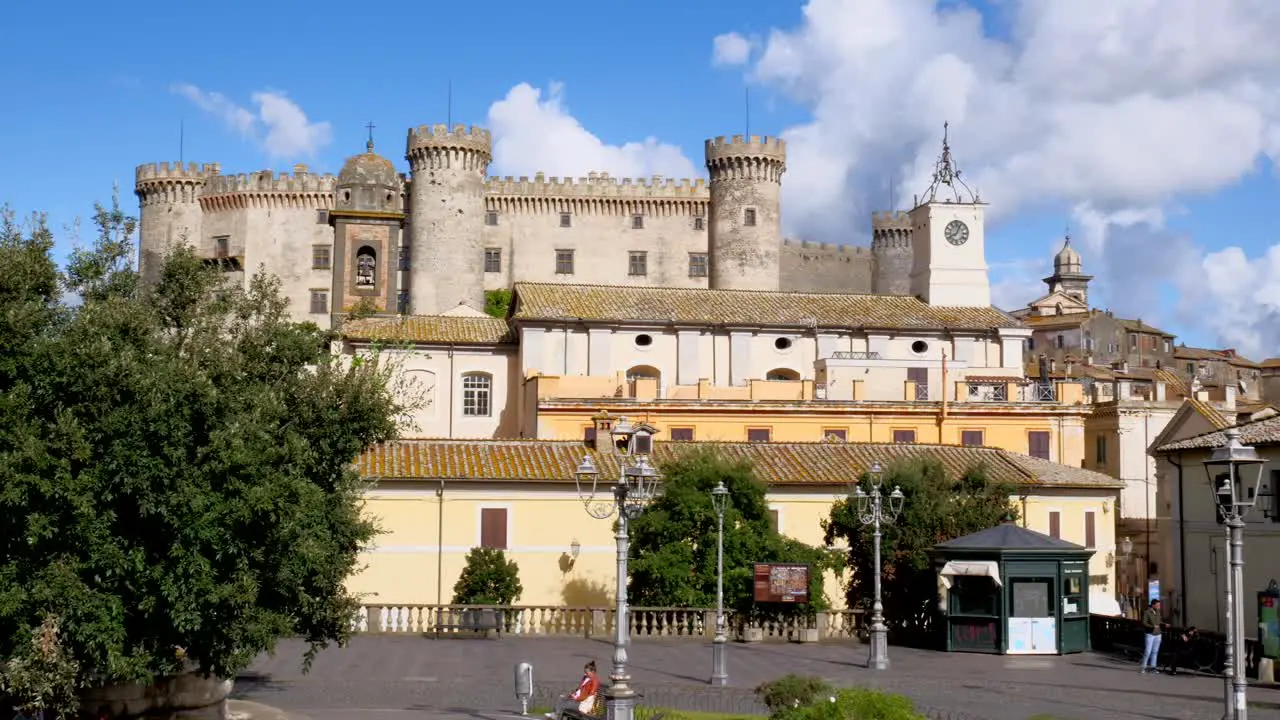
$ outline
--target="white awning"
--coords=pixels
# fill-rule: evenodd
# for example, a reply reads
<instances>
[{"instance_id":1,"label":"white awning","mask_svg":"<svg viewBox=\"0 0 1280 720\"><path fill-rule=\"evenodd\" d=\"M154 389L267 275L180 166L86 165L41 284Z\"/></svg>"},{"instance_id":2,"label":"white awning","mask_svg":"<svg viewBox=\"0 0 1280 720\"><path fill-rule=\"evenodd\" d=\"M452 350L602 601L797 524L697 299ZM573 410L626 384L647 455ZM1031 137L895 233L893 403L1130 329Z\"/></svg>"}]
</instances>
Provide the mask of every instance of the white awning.
<instances>
[{"instance_id":1,"label":"white awning","mask_svg":"<svg viewBox=\"0 0 1280 720\"><path fill-rule=\"evenodd\" d=\"M948 589L952 586L951 578L957 576L985 576L990 578L998 585L1002 585L998 563L994 561L948 561L939 572L941 584Z\"/></svg>"}]
</instances>

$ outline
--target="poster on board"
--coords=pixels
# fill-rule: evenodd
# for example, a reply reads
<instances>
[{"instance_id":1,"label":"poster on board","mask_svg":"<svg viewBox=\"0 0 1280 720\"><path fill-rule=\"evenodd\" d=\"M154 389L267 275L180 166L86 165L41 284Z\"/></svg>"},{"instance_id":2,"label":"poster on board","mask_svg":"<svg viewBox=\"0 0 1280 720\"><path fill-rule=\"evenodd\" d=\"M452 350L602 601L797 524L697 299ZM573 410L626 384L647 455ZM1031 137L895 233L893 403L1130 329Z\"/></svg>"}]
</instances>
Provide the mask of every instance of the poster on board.
<instances>
[{"instance_id":1,"label":"poster on board","mask_svg":"<svg viewBox=\"0 0 1280 720\"><path fill-rule=\"evenodd\" d=\"M754 598L756 602L775 603L807 603L809 598L809 566L802 564L789 564L755 563L754 568Z\"/></svg>"}]
</instances>

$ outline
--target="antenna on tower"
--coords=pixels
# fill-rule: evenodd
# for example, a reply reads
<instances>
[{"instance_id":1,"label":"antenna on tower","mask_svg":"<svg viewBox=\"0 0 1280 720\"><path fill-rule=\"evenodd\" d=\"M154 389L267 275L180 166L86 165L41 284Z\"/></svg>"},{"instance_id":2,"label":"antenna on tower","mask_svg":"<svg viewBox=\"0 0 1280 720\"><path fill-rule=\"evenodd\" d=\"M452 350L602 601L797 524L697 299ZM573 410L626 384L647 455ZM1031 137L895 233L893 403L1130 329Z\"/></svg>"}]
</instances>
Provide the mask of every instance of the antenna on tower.
<instances>
[{"instance_id":1,"label":"antenna on tower","mask_svg":"<svg viewBox=\"0 0 1280 720\"><path fill-rule=\"evenodd\" d=\"M184 119L180 118L179 158L180 164L184 164L184 146L185 142Z\"/></svg>"},{"instance_id":2,"label":"antenna on tower","mask_svg":"<svg viewBox=\"0 0 1280 720\"><path fill-rule=\"evenodd\" d=\"M447 126L452 129L452 82L450 78L448 82L447 99Z\"/></svg>"},{"instance_id":3,"label":"antenna on tower","mask_svg":"<svg viewBox=\"0 0 1280 720\"><path fill-rule=\"evenodd\" d=\"M744 136L749 142L750 134L750 99L749 88L744 88L744 130L745 134Z\"/></svg>"}]
</instances>

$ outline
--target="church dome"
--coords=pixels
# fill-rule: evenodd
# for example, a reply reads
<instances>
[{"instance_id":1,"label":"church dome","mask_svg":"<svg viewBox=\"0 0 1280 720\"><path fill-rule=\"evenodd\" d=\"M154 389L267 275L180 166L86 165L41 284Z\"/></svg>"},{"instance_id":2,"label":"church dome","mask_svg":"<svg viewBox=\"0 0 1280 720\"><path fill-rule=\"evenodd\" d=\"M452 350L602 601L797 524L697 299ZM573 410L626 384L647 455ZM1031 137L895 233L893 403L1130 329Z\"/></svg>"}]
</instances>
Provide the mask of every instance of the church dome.
<instances>
[{"instance_id":1,"label":"church dome","mask_svg":"<svg viewBox=\"0 0 1280 720\"><path fill-rule=\"evenodd\" d=\"M1056 272L1061 273L1080 273L1082 262L1080 254L1071 246L1070 238L1067 238L1062 249L1056 255L1054 259L1054 267Z\"/></svg>"},{"instance_id":2,"label":"church dome","mask_svg":"<svg viewBox=\"0 0 1280 720\"><path fill-rule=\"evenodd\" d=\"M347 158L338 176L338 186L364 185L375 185L387 187L398 187L400 183L400 176L391 161L373 151L373 144L371 140L367 145L367 152Z\"/></svg>"}]
</instances>

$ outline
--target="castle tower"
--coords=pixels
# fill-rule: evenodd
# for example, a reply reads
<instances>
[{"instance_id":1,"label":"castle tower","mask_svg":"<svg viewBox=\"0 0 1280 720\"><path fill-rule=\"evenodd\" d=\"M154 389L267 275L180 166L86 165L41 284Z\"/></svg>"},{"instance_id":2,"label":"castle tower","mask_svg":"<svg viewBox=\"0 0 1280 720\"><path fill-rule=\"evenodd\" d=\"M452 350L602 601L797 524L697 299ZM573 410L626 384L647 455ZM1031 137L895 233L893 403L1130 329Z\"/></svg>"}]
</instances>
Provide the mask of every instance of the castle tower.
<instances>
[{"instance_id":1,"label":"castle tower","mask_svg":"<svg viewBox=\"0 0 1280 720\"><path fill-rule=\"evenodd\" d=\"M991 291L985 252L984 221L985 206L960 178L961 173L954 166L945 125L942 153L937 163L931 184L923 197L918 197L916 205L910 212L913 268L910 277L910 293L931 305L957 307L991 307Z\"/></svg>"},{"instance_id":2,"label":"castle tower","mask_svg":"<svg viewBox=\"0 0 1280 720\"><path fill-rule=\"evenodd\" d=\"M781 243L780 182L785 169L785 141L776 138L736 135L730 140L720 137L705 142L706 165L710 176L710 225L708 235L709 263L709 288L778 291L780 282L779 252Z\"/></svg>"},{"instance_id":3,"label":"castle tower","mask_svg":"<svg viewBox=\"0 0 1280 720\"><path fill-rule=\"evenodd\" d=\"M872 279L872 293L879 295L911 296L910 278L912 270L912 230L910 216L905 212L892 211L872 214L872 240L871 249L874 263Z\"/></svg>"},{"instance_id":4,"label":"castle tower","mask_svg":"<svg viewBox=\"0 0 1280 720\"><path fill-rule=\"evenodd\" d=\"M1088 284L1092 277L1083 273L1081 256L1071 245L1069 234L1065 239L1063 248L1054 257L1054 274L1042 280L1048 287L1050 294L1061 293L1078 300L1088 308Z\"/></svg>"},{"instance_id":5,"label":"castle tower","mask_svg":"<svg viewBox=\"0 0 1280 720\"><path fill-rule=\"evenodd\" d=\"M181 162L139 165L136 169L135 192L140 202L139 231L139 271L144 283L158 280L164 258L173 246L185 242L199 249L202 242L202 210L199 204L199 198L207 177L216 176L220 173L218 164L203 165L195 163L184 166Z\"/></svg>"},{"instance_id":6,"label":"castle tower","mask_svg":"<svg viewBox=\"0 0 1280 720\"><path fill-rule=\"evenodd\" d=\"M477 127L434 125L409 130L406 155L411 171L409 219L410 229L410 309L413 314L441 314L464 303L479 312L484 308L484 257L485 175L491 156L491 137L488 131Z\"/></svg>"}]
</instances>

